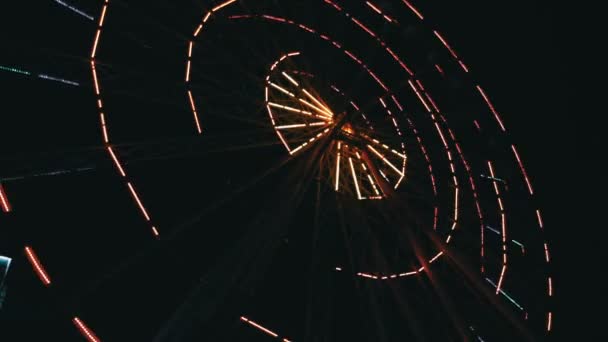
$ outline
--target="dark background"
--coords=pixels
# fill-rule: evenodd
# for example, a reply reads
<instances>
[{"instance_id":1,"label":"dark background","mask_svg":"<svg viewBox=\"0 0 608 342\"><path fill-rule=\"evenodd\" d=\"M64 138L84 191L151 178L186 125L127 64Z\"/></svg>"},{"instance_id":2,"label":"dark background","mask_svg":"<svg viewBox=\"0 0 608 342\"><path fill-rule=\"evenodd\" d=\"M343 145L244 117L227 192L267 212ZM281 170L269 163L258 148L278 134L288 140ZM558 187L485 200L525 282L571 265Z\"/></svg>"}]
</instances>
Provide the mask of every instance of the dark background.
<instances>
[{"instance_id":1,"label":"dark background","mask_svg":"<svg viewBox=\"0 0 608 342\"><path fill-rule=\"evenodd\" d=\"M0 315L1 341L28 341L43 336L55 340L79 340L68 318L75 314L91 317L91 326L105 326L98 321L124 310L113 302L103 306L104 297L90 298L85 296L101 266L115 264L131 255L128 245L136 249L149 247L141 238L148 230L100 149L100 137L88 60L95 24L52 1L13 3L3 6L0 16L0 64L77 81L82 85L77 87L1 71L0 176L6 178L39 171L65 168L65 164L97 167L94 171L61 176L30 178L3 184L16 211L9 216L0 213L0 254L15 258L8 280L7 299ZM434 26L438 28L471 69L475 79L489 94L510 132L511 139L518 147L534 184L538 204L543 210L554 262L555 294L558 300L554 324L555 334L561 334L576 321L564 299L569 297L568 285L578 278L574 257L579 249L572 236L587 235L588 228L581 227L576 208L588 201L575 194L582 180L577 173L592 158L576 151L580 136L592 126L584 115L574 115L569 110L572 85L566 56L571 52L567 37L572 22L550 1L516 1L505 3L466 0L457 2L449 1L415 4ZM104 85L116 100L108 106L134 112L134 117L124 119L125 126L137 128L140 117L149 115L158 127L165 123L166 132L185 132L192 128L186 101L178 102L183 68L184 43L206 5L188 0L180 3L160 1L154 4L156 11L148 15L142 2L114 2L111 6L123 6L123 13L134 13L132 21L124 20L104 35L122 38L125 44L174 46L175 50L153 55L159 66L146 71L129 69L138 62L135 57L124 65L112 64L106 69ZM238 176L222 178L222 167L185 170L190 164L177 162L159 167L152 177L147 164L132 169L133 177L145 184L155 184L156 191L169 199L173 196L192 200L164 209L170 200L150 200L149 210L158 222L171 222L173 216L188 216L206 201L200 194L210 190L194 182L202 171L218 180L217 191L228 182L237 182ZM175 308L194 281L171 267L180 268L181 253L168 264L160 256L150 257L147 269L122 278L105 294L124 291L142 294L131 303L140 310L148 305ZM34 245L56 282L50 291L41 286L23 255L23 244ZM151 321L123 312L128 319L114 319L104 325L115 331L134 331L133 326L159 326L163 321ZM114 132L124 142L146 140L153 134L125 128ZM102 1L70 1L69 3L97 18ZM250 204L255 197L248 197L238 204L244 218L260 209L262 204ZM235 215L210 221L214 227L235 227L242 221ZM171 295L145 283L160 283L172 277ZM114 55L129 54L127 50L102 46L109 62ZM216 156L213 165L240 166L237 162ZM234 339L267 340L254 331L251 336L237 335ZM201 254L212 265L218 256L211 251ZM139 25L155 29L149 36L140 35ZM140 99L121 103L123 94ZM231 238L225 229L214 238ZM144 199L152 196L149 187L142 190ZM112 84L121 84L120 91L112 93ZM100 308L95 312L87 311L86 304ZM406 35L420 28L413 26L404 30ZM167 8L167 17L158 16L161 8ZM159 90L154 86L161 83L171 85ZM402 6L393 4L392 9L404 12ZM380 7L391 9L389 5L378 0ZM176 67L162 68L162 62ZM168 139L170 134L153 138ZM121 248L112 247L117 240Z\"/></svg>"}]
</instances>

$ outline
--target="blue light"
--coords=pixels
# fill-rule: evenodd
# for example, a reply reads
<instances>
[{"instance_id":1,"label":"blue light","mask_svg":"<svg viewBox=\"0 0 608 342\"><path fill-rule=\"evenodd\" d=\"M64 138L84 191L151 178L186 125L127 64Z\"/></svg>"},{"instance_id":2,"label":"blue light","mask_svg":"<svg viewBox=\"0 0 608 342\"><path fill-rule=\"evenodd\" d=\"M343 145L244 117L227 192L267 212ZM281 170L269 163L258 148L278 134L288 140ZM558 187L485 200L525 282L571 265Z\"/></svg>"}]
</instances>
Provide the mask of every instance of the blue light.
<instances>
[{"instance_id":1,"label":"blue light","mask_svg":"<svg viewBox=\"0 0 608 342\"><path fill-rule=\"evenodd\" d=\"M64 2L60 0L56 0L54 1L61 5L84 17L90 20L94 20L94 18L86 13Z\"/></svg>"},{"instance_id":2,"label":"blue light","mask_svg":"<svg viewBox=\"0 0 608 342\"><path fill-rule=\"evenodd\" d=\"M518 308L523 311L524 311L523 307L520 305L511 297L505 292L503 290L502 288L499 292L502 294ZM489 279L490 278L484 278L495 288L496 288L496 284Z\"/></svg>"}]
</instances>

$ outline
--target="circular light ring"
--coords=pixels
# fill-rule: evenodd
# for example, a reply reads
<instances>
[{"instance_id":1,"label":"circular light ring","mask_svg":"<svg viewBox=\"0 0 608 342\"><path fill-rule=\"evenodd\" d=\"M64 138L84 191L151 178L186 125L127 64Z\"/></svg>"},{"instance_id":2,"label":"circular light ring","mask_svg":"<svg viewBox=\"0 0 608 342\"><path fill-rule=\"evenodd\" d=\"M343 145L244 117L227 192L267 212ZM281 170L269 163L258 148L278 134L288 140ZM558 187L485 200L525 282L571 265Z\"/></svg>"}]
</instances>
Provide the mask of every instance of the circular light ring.
<instances>
[{"instance_id":1,"label":"circular light ring","mask_svg":"<svg viewBox=\"0 0 608 342\"><path fill-rule=\"evenodd\" d=\"M277 23L290 25L307 33L315 35L328 42L330 46L341 51L353 61L364 69L377 85L381 87L397 106L403 108L398 100L396 93L386 86L385 82L364 63L363 60L344 48L342 44L334 40L328 34L320 33L306 25L289 19L264 14L260 15L232 15L227 18L234 19L259 19ZM449 162L449 168L454 189L453 215L451 219L452 223L447 237L445 239L445 243L449 244L452 238L452 234L456 229L458 222L459 185L455 170L452 153L438 120L428 103L436 106L429 94L425 91L422 83L418 80L413 81L409 79L408 84L421 103L426 108L438 135L441 139L446 156ZM424 265L409 272L393 273L379 276L370 274L365 272L357 272L357 275L372 279L392 279L416 274L424 270ZM428 262L434 261L443 255L443 251L438 251L433 256L428 258Z\"/></svg>"}]
</instances>

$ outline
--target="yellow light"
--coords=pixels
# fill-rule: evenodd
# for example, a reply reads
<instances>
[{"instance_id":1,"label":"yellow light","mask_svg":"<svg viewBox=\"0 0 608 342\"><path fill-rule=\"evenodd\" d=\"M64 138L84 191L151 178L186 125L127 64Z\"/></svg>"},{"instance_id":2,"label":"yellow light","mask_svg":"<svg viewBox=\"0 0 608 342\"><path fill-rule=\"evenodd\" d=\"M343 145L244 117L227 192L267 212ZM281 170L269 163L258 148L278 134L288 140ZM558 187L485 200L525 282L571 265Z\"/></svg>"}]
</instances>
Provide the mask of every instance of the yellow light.
<instances>
[{"instance_id":1,"label":"yellow light","mask_svg":"<svg viewBox=\"0 0 608 342\"><path fill-rule=\"evenodd\" d=\"M275 126L275 128L280 130L283 129L300 128L308 126L305 124L290 124L292 125L287 125Z\"/></svg>"},{"instance_id":2,"label":"yellow light","mask_svg":"<svg viewBox=\"0 0 608 342\"><path fill-rule=\"evenodd\" d=\"M353 179L355 186L358 198L358 199L362 199L362 198L359 187L355 171L352 160L353 159L349 157L349 161Z\"/></svg>"},{"instance_id":3,"label":"yellow light","mask_svg":"<svg viewBox=\"0 0 608 342\"><path fill-rule=\"evenodd\" d=\"M274 83L270 82L269 83L270 85L276 89L282 92L287 95L292 96L290 97L295 97L295 95L287 90Z\"/></svg>"},{"instance_id":4,"label":"yellow light","mask_svg":"<svg viewBox=\"0 0 608 342\"><path fill-rule=\"evenodd\" d=\"M235 2L237 0L229 0L217 6L212 9L212 12L215 12L222 8L231 4Z\"/></svg>"},{"instance_id":5,"label":"yellow light","mask_svg":"<svg viewBox=\"0 0 608 342\"><path fill-rule=\"evenodd\" d=\"M370 182L376 195L379 196L380 196L380 194L370 174L367 175Z\"/></svg>"},{"instance_id":6,"label":"yellow light","mask_svg":"<svg viewBox=\"0 0 608 342\"><path fill-rule=\"evenodd\" d=\"M312 113L311 112L302 110L287 106L282 105L272 102L268 102L269 105L273 107L282 109L307 115L312 115Z\"/></svg>"},{"instance_id":7,"label":"yellow light","mask_svg":"<svg viewBox=\"0 0 608 342\"><path fill-rule=\"evenodd\" d=\"M332 116L334 116L333 112L325 105L320 101L318 100L305 89L303 89L304 94L308 97L319 106L323 108L326 112Z\"/></svg>"},{"instance_id":8,"label":"yellow light","mask_svg":"<svg viewBox=\"0 0 608 342\"><path fill-rule=\"evenodd\" d=\"M331 119L331 114L326 112L322 109L312 104L301 98L297 99L309 107L314 109L317 111L324 117Z\"/></svg>"},{"instance_id":9,"label":"yellow light","mask_svg":"<svg viewBox=\"0 0 608 342\"><path fill-rule=\"evenodd\" d=\"M370 145L367 145L370 150L379 157L389 166L398 174L401 176L405 175L399 170L391 163L386 159L384 155L379 152Z\"/></svg>"},{"instance_id":10,"label":"yellow light","mask_svg":"<svg viewBox=\"0 0 608 342\"><path fill-rule=\"evenodd\" d=\"M337 157L336 167L335 186L335 191L338 191L339 185L340 166L341 150L341 142L338 142L337 148L338 152Z\"/></svg>"}]
</instances>

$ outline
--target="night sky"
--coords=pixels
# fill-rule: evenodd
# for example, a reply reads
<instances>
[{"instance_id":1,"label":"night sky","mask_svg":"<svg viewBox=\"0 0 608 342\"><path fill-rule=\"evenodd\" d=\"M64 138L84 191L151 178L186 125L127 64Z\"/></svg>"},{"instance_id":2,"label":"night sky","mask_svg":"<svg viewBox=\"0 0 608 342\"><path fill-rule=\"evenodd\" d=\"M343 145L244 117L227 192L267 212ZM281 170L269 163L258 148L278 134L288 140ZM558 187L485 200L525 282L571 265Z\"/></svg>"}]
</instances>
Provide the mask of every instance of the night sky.
<instances>
[{"instance_id":1,"label":"night sky","mask_svg":"<svg viewBox=\"0 0 608 342\"><path fill-rule=\"evenodd\" d=\"M575 152L581 119L568 113L570 87L562 25L551 1L420 1L412 2L425 16L423 23L400 1L376 0L374 4L398 23L389 23L362 2L334 1L378 33L416 71L416 78L423 80L454 130L473 169L488 225L499 226L492 183L479 175L488 173L485 162L491 159L507 185L503 189L512 234L537 251L513 258L513 280L504 284L527 306L528 319L501 297L490 299L482 293L494 291L479 273L479 224L472 199L462 200L461 223L450 246L455 256L448 262L438 261L429 274L382 285L349 274L355 270L389 272L415 260L414 245L430 256L433 243L419 226L429 226L433 205L450 208L450 174L433 124L420 118L419 130L436 165L440 196L433 200L425 162L409 129L405 129L409 176L393 201L360 201L334 192L324 169L322 141L290 159L271 127L264 105L264 79L272 62L289 50L303 53L290 68L315 74L308 82L336 111L348 112L346 101L328 93L332 81L373 116L381 110L376 99L384 93L363 70L327 43L297 28L258 19L228 20L228 14L269 14L304 23L331 36L362 58L401 96L405 110L400 117L423 118L425 111L408 86L406 74L372 38L324 1L239 1L213 17L194 47L192 82L184 84L188 43L202 16L221 1L110 1L96 60L111 144L104 146L90 65L92 47L103 0L46 1L5 3L0 14L0 84L3 90L0 129L0 182L13 210L0 213L0 254L14 259L6 280L6 299L0 311L0 341L83 341L71 318L78 316L104 341L279 341L239 319L242 315L293 341L486 340L548 340L545 330L546 310L554 311L551 336L559 341L567 325L564 300L571 265L569 231L574 229L573 172L581 156ZM152 221L146 222L106 149L108 145L117 152ZM542 209L546 236L551 248L551 266L530 259L542 255L543 242L533 226L535 208ZM24 246L31 246L41 259L53 282L44 287L25 257ZM531 202L509 145L516 145L535 189ZM482 85L506 125L508 134L503 134L474 85ZM432 33L439 30L471 71L466 74ZM197 133L185 89L192 89L204 134ZM497 279L500 243L488 258L488 274ZM555 290L550 301L542 300L546 285L540 275L551 272ZM411 230L419 244L403 247L404 235L394 226ZM449 227L448 208L440 215L440 226ZM469 186L461 163L457 168L462 185ZM444 239L450 228L439 228L438 234ZM150 226L161 231L156 240ZM472 123L478 118L481 132Z\"/></svg>"}]
</instances>

